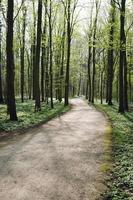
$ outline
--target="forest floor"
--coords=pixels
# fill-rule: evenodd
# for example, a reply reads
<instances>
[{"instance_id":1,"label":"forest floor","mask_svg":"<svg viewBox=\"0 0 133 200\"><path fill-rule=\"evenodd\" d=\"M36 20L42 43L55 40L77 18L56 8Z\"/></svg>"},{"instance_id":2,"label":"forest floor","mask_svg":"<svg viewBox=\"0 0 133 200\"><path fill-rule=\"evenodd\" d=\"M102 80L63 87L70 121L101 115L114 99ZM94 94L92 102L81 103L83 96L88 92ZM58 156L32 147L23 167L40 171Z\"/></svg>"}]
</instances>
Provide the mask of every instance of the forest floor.
<instances>
[{"instance_id":1,"label":"forest floor","mask_svg":"<svg viewBox=\"0 0 133 200\"><path fill-rule=\"evenodd\" d=\"M133 108L131 105L129 111L122 115L118 113L118 104L114 104L113 106L109 106L105 104L103 105L97 104L96 107L107 114L112 125L112 163L113 163L112 167L110 171L110 180L108 183L108 187L109 189L105 196L105 199L109 200L133 200Z\"/></svg>"},{"instance_id":2,"label":"forest floor","mask_svg":"<svg viewBox=\"0 0 133 200\"><path fill-rule=\"evenodd\" d=\"M1 110L0 117L0 139L8 136L13 137L11 136L21 131L22 133L27 131L27 129L32 128L39 125L40 124L44 124L42 123L46 122L52 118L64 113L70 109L70 106L66 107L64 107L64 103L59 103L58 101L54 101L54 109L51 109L50 105L45 103L42 103L41 106L41 111L39 112L35 112L35 108L34 101L32 100L26 100L23 104L20 100L18 98L16 102L17 108L18 121L16 121L14 122L9 120L9 115L7 115L7 107L5 104L1 105L0 106L0 112Z\"/></svg>"},{"instance_id":3,"label":"forest floor","mask_svg":"<svg viewBox=\"0 0 133 200\"><path fill-rule=\"evenodd\" d=\"M23 135L18 135L9 140L7 140L0 142L0 200L11 200L9 199L18 200L92 200L101 199L101 196L107 188L106 184L107 174L104 172L108 169L108 164L106 158L109 153L110 138L107 139L106 135L108 131L109 125L108 121L105 116L93 107L89 106L86 102L81 99L75 99L71 100L72 105L73 105L71 110L65 114L29 131Z\"/></svg>"}]
</instances>

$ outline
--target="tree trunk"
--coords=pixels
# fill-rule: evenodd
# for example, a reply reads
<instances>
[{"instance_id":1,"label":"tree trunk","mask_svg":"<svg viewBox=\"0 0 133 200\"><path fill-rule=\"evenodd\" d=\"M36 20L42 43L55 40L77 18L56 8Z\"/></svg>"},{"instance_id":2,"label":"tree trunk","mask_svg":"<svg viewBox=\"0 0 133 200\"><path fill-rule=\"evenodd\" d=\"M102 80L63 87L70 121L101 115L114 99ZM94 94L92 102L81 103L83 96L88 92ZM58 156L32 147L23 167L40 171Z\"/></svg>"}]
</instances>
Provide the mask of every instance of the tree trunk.
<instances>
[{"instance_id":1,"label":"tree trunk","mask_svg":"<svg viewBox=\"0 0 133 200\"><path fill-rule=\"evenodd\" d=\"M14 0L8 0L7 17L7 26L6 43L6 47L7 65L7 72L6 76L7 80L7 108L10 116L10 120L15 121L17 120L16 107L15 99L14 82L15 71L14 66L14 60L13 43L13 22L14 4Z\"/></svg>"},{"instance_id":2,"label":"tree trunk","mask_svg":"<svg viewBox=\"0 0 133 200\"><path fill-rule=\"evenodd\" d=\"M36 75L36 17L35 8L35 4L33 0L33 16L34 20L33 27L33 38L32 53L32 61L33 75L33 82L32 80L33 88L33 100L35 100L35 93L36 81L35 83Z\"/></svg>"},{"instance_id":3,"label":"tree trunk","mask_svg":"<svg viewBox=\"0 0 133 200\"><path fill-rule=\"evenodd\" d=\"M100 84L101 82L100 87L101 85L100 94L101 104L103 104L103 72L101 72L101 79Z\"/></svg>"},{"instance_id":4,"label":"tree trunk","mask_svg":"<svg viewBox=\"0 0 133 200\"><path fill-rule=\"evenodd\" d=\"M50 92L51 106L52 110L54 108L53 99L53 57L52 42L52 1L50 0L50 6L49 21L49 45L50 59Z\"/></svg>"},{"instance_id":5,"label":"tree trunk","mask_svg":"<svg viewBox=\"0 0 133 200\"><path fill-rule=\"evenodd\" d=\"M28 64L28 95L30 100L32 97L32 63L31 65L32 58L32 54L31 52L29 56L29 54L28 49L26 52Z\"/></svg>"},{"instance_id":6,"label":"tree trunk","mask_svg":"<svg viewBox=\"0 0 133 200\"><path fill-rule=\"evenodd\" d=\"M132 100L132 77L131 79L132 75L131 72L132 70L131 69L132 65L131 60L132 62L131 58L131 54L130 56L130 63L128 75L129 87L129 99L131 104Z\"/></svg>"},{"instance_id":7,"label":"tree trunk","mask_svg":"<svg viewBox=\"0 0 133 200\"><path fill-rule=\"evenodd\" d=\"M45 80L46 76L45 78L46 66L46 48L47 44L46 44L47 28L47 0L45 0L45 9L44 24L44 28L42 37L43 41L42 51L41 66L41 90L42 102L46 101L45 100L46 93L45 90Z\"/></svg>"},{"instance_id":8,"label":"tree trunk","mask_svg":"<svg viewBox=\"0 0 133 200\"><path fill-rule=\"evenodd\" d=\"M121 4L120 17L120 55L119 72L119 111L120 113L124 113L125 110L124 105L124 72L125 56L126 46L125 29L125 6L126 0L121 0Z\"/></svg>"},{"instance_id":9,"label":"tree trunk","mask_svg":"<svg viewBox=\"0 0 133 200\"><path fill-rule=\"evenodd\" d=\"M129 107L128 109L128 88L127 73L127 57L126 50L125 48L124 55L124 107L125 111L128 111ZM126 37L125 38L126 40ZM126 41L125 42L126 44Z\"/></svg>"},{"instance_id":10,"label":"tree trunk","mask_svg":"<svg viewBox=\"0 0 133 200\"><path fill-rule=\"evenodd\" d=\"M0 103L4 103L3 96L3 91L2 88L3 90L2 85L2 50L1 46L2 38L2 23L0 18ZM1 0L0 1L0 7L1 5Z\"/></svg>"},{"instance_id":11,"label":"tree trunk","mask_svg":"<svg viewBox=\"0 0 133 200\"><path fill-rule=\"evenodd\" d=\"M95 81L96 69L95 64L96 66L96 60L95 62L96 56L96 35L97 27L98 13L99 10L98 5L98 1L96 1L96 15L94 23L94 27L93 40L93 67L92 82L92 90L91 103L94 103L95 91Z\"/></svg>"},{"instance_id":12,"label":"tree trunk","mask_svg":"<svg viewBox=\"0 0 133 200\"><path fill-rule=\"evenodd\" d=\"M27 13L26 8L24 5L23 10L23 25L22 36L22 40L21 55L21 100L23 104L24 100L24 83L25 85L24 78L24 73L25 59L25 37L26 23L26 11Z\"/></svg>"},{"instance_id":13,"label":"tree trunk","mask_svg":"<svg viewBox=\"0 0 133 200\"><path fill-rule=\"evenodd\" d=\"M43 103L45 99L44 97L45 93L44 95L44 87L45 89L44 84L44 76L45 70L44 66L45 56L45 49L46 48L42 47L42 51L41 60L41 95L42 101Z\"/></svg>"},{"instance_id":14,"label":"tree trunk","mask_svg":"<svg viewBox=\"0 0 133 200\"><path fill-rule=\"evenodd\" d=\"M48 105L49 99L49 78L50 80L49 75L49 48L47 45L46 52L46 65L45 78L45 100Z\"/></svg>"},{"instance_id":15,"label":"tree trunk","mask_svg":"<svg viewBox=\"0 0 133 200\"><path fill-rule=\"evenodd\" d=\"M92 84L91 79L91 59L92 55L91 51L92 47L90 46L89 47L88 63L88 85L89 87L88 88L89 92L88 90L89 94L89 102L91 102L92 92L92 86L91 82ZM91 39L90 37L90 41L91 43Z\"/></svg>"},{"instance_id":16,"label":"tree trunk","mask_svg":"<svg viewBox=\"0 0 133 200\"><path fill-rule=\"evenodd\" d=\"M67 16L68 14L67 19L67 59L66 70L65 85L65 106L68 106L69 104L69 80L70 76L69 78L70 68L70 63L71 47L71 28L70 19L71 15L70 10L71 1L69 0L68 0L68 4L67 7L68 5L67 12Z\"/></svg>"},{"instance_id":17,"label":"tree trunk","mask_svg":"<svg viewBox=\"0 0 133 200\"><path fill-rule=\"evenodd\" d=\"M78 87L78 92L77 96L79 97L80 96L81 84L81 74L80 74Z\"/></svg>"},{"instance_id":18,"label":"tree trunk","mask_svg":"<svg viewBox=\"0 0 133 200\"><path fill-rule=\"evenodd\" d=\"M113 0L111 0L111 7L110 22L110 27L111 25L110 29L109 38L109 43L108 58L108 105L112 105L113 104L112 101L112 92L113 86L112 88L113 84L113 74L114 58L114 52L113 48L114 44L113 46L114 38L114 31L115 15L115 4Z\"/></svg>"},{"instance_id":19,"label":"tree trunk","mask_svg":"<svg viewBox=\"0 0 133 200\"><path fill-rule=\"evenodd\" d=\"M66 27L65 16L65 10L64 12L64 29L62 37L62 49L61 62L60 75L60 79L59 94L59 101L62 102L62 98L63 94L62 96L63 91L63 87L64 73L64 62L65 48L65 31Z\"/></svg>"},{"instance_id":20,"label":"tree trunk","mask_svg":"<svg viewBox=\"0 0 133 200\"><path fill-rule=\"evenodd\" d=\"M41 28L42 24L42 0L38 0L38 16L37 31L37 38L36 53L36 64L35 73L36 71L35 75L36 73L35 81L36 85L35 90L35 111L39 111L41 110L40 95L39 77L40 69L40 56L41 42L41 38L42 32Z\"/></svg>"}]
</instances>

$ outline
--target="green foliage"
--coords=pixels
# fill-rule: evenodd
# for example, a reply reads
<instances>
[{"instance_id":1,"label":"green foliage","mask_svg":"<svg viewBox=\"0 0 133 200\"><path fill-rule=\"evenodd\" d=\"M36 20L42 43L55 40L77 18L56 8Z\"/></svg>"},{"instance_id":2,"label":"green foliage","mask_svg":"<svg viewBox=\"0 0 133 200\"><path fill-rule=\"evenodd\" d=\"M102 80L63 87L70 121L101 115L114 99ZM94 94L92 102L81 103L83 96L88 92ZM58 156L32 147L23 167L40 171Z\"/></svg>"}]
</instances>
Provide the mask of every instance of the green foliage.
<instances>
[{"instance_id":1,"label":"green foliage","mask_svg":"<svg viewBox=\"0 0 133 200\"><path fill-rule=\"evenodd\" d=\"M133 200L133 112L127 113L125 113L125 115L118 114L117 110L117 106L110 107L106 105L97 105L98 107L99 108L107 114L112 122L113 134L113 165L111 173L111 180L109 186L110 186L110 190L106 195L105 199L116 200Z\"/></svg>"},{"instance_id":2,"label":"green foliage","mask_svg":"<svg viewBox=\"0 0 133 200\"><path fill-rule=\"evenodd\" d=\"M0 117L0 132L5 131L14 131L19 129L23 129L27 128L32 127L43 122L45 122L61 113L65 112L70 109L68 108L70 107L64 107L63 103L60 103L56 102L53 109L50 108L50 105L42 104L42 111L38 112L34 112L34 103L31 99L30 101L26 101L25 103L20 103L20 101L17 101L17 111L19 120L16 122L9 121L6 110L6 106L4 105L0 105L1 114Z\"/></svg>"}]
</instances>

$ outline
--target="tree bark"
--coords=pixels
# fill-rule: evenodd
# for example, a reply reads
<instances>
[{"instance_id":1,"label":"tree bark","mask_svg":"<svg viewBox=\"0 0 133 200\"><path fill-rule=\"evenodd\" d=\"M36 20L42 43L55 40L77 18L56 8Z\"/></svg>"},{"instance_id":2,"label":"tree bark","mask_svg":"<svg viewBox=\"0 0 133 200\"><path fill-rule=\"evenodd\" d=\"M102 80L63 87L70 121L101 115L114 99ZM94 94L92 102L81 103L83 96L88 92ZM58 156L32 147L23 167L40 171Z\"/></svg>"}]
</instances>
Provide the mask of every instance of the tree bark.
<instances>
[{"instance_id":1,"label":"tree bark","mask_svg":"<svg viewBox=\"0 0 133 200\"><path fill-rule=\"evenodd\" d=\"M36 70L35 72L36 66L36 17L35 8L35 4L33 0L33 16L34 20L33 27L33 38L32 53L32 61L33 75L33 82L32 80L33 87L32 85L33 89L33 100L35 100L35 93L36 81L35 83L36 75Z\"/></svg>"},{"instance_id":2,"label":"tree bark","mask_svg":"<svg viewBox=\"0 0 133 200\"><path fill-rule=\"evenodd\" d=\"M108 105L112 105L113 104L112 102L112 98L113 82L113 74L114 58L114 52L113 48L114 44L113 46L114 40L114 31L115 15L115 4L113 0L111 0L111 6L110 21L110 27L111 25L110 29L109 38L109 43L108 58Z\"/></svg>"},{"instance_id":3,"label":"tree bark","mask_svg":"<svg viewBox=\"0 0 133 200\"><path fill-rule=\"evenodd\" d=\"M125 28L125 8L126 0L121 0L121 4L120 17L120 55L119 72L119 111L120 113L124 113L125 110L124 105L124 73L125 57L126 45Z\"/></svg>"},{"instance_id":4,"label":"tree bark","mask_svg":"<svg viewBox=\"0 0 133 200\"><path fill-rule=\"evenodd\" d=\"M91 102L92 92L92 88L91 75L91 61L92 55L91 51L92 47L90 46L89 45L89 49L88 62L88 85L89 87L88 88L89 92L88 90L89 94L89 100L88 98L89 102ZM91 35L89 39L90 41L91 44Z\"/></svg>"},{"instance_id":5,"label":"tree bark","mask_svg":"<svg viewBox=\"0 0 133 200\"><path fill-rule=\"evenodd\" d=\"M63 91L63 87L64 73L64 62L65 48L65 35L66 35L65 31L66 27L65 16L65 10L64 12L64 30L62 36L62 46L61 51L62 49L61 62L60 75L60 79L59 94L59 101L62 102L62 98L63 94L62 95Z\"/></svg>"},{"instance_id":6,"label":"tree bark","mask_svg":"<svg viewBox=\"0 0 133 200\"><path fill-rule=\"evenodd\" d=\"M22 30L23 28L22 33L22 40L21 55L21 100L23 104L24 100L24 83L25 85L24 80L24 75L25 61L25 37L26 23L26 11L27 13L26 8L24 5L23 10L23 26Z\"/></svg>"},{"instance_id":7,"label":"tree bark","mask_svg":"<svg viewBox=\"0 0 133 200\"><path fill-rule=\"evenodd\" d=\"M127 72L127 55L126 50L125 48L124 55L124 107L125 111L128 111L129 107L128 109L128 87ZM126 41L125 42L126 44Z\"/></svg>"},{"instance_id":8,"label":"tree bark","mask_svg":"<svg viewBox=\"0 0 133 200\"><path fill-rule=\"evenodd\" d=\"M35 90L35 111L37 111L37 112L41 110L40 95L40 89L39 82L40 78L39 80L40 75L39 77L40 69L40 56L41 42L42 28L41 30L42 22L42 0L38 0L38 15L37 30L37 38L36 53L36 64L35 73L36 71L35 75L36 73L35 80L36 85Z\"/></svg>"},{"instance_id":9,"label":"tree bark","mask_svg":"<svg viewBox=\"0 0 133 200\"><path fill-rule=\"evenodd\" d=\"M99 10L98 5L98 1L96 1L96 14L94 24L93 40L93 60L92 58L93 63L93 67L92 82L92 92L91 90L92 94L91 99L91 103L94 103L95 91L95 81L96 69L96 65L95 67L96 63L95 59L96 57L96 35L97 27L98 13Z\"/></svg>"},{"instance_id":10,"label":"tree bark","mask_svg":"<svg viewBox=\"0 0 133 200\"><path fill-rule=\"evenodd\" d=\"M46 82L45 80L46 76L45 78L46 68L46 50L47 46L46 42L47 32L47 0L45 0L45 11L44 22L44 26L42 38L43 41L42 46L43 44L42 48L42 52L41 65L41 90L42 102L46 101L45 100L46 93L45 88L45 82Z\"/></svg>"},{"instance_id":11,"label":"tree bark","mask_svg":"<svg viewBox=\"0 0 133 200\"><path fill-rule=\"evenodd\" d=\"M10 117L10 120L15 121L17 120L16 106L15 99L14 82L15 71L14 68L14 60L13 43L13 23L14 5L14 0L8 0L7 17L7 26L6 43L6 50L7 68L6 76L7 80L7 109L9 113Z\"/></svg>"},{"instance_id":12,"label":"tree bark","mask_svg":"<svg viewBox=\"0 0 133 200\"><path fill-rule=\"evenodd\" d=\"M68 0L67 11L67 59L66 70L65 85L65 106L68 106L69 104L69 79L70 67L70 63L71 47L71 27L70 20L71 14L70 12L71 2L72 1Z\"/></svg>"},{"instance_id":13,"label":"tree bark","mask_svg":"<svg viewBox=\"0 0 133 200\"><path fill-rule=\"evenodd\" d=\"M52 1L50 0L50 6L49 21L49 45L50 59L50 92L51 106L52 110L54 108L53 99L53 57L52 42Z\"/></svg>"},{"instance_id":14,"label":"tree bark","mask_svg":"<svg viewBox=\"0 0 133 200\"><path fill-rule=\"evenodd\" d=\"M2 23L0 18L0 103L4 103L3 97L3 93L2 82L2 49L1 45L2 39ZM0 7L1 5L1 0L0 1Z\"/></svg>"}]
</instances>

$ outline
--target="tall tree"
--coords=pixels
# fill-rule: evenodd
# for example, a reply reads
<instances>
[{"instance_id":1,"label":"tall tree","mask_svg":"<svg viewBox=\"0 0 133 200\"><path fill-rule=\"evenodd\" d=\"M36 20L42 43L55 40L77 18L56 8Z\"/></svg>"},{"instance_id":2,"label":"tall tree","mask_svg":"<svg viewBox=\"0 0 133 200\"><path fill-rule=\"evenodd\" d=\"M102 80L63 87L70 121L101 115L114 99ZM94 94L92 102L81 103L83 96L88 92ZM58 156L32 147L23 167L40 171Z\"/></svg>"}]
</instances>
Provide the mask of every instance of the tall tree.
<instances>
[{"instance_id":1,"label":"tall tree","mask_svg":"<svg viewBox=\"0 0 133 200\"><path fill-rule=\"evenodd\" d=\"M15 71L14 68L14 60L13 43L13 26L14 18L13 20L14 8L14 0L8 0L7 7L7 26L6 43L6 50L7 68L7 75L6 73L7 79L7 106L10 117L10 120L15 121L17 120L16 107L15 99L14 82Z\"/></svg>"},{"instance_id":2,"label":"tall tree","mask_svg":"<svg viewBox=\"0 0 133 200\"><path fill-rule=\"evenodd\" d=\"M115 4L113 0L111 0L111 7L110 16L109 23L110 27L109 38L109 42L108 57L108 78L107 82L108 81L107 85L108 89L107 92L108 90L108 95L107 102L108 100L108 105L112 105L112 91L113 87L112 89L113 83L113 74L114 68L113 70L114 62L114 50L113 48L114 44L113 46L114 40L114 32L115 16Z\"/></svg>"},{"instance_id":3,"label":"tall tree","mask_svg":"<svg viewBox=\"0 0 133 200\"><path fill-rule=\"evenodd\" d=\"M49 46L50 60L50 93L51 105L52 110L54 106L53 101L53 56L52 41L52 0L50 0L49 9Z\"/></svg>"},{"instance_id":4,"label":"tall tree","mask_svg":"<svg viewBox=\"0 0 133 200\"><path fill-rule=\"evenodd\" d=\"M66 30L66 11L64 7L64 14L63 29L62 38L61 53L61 63L60 72L60 76L59 91L59 101L61 102L62 101L63 93L63 86L64 82L63 84L64 76L64 63L65 49L65 44Z\"/></svg>"},{"instance_id":5,"label":"tall tree","mask_svg":"<svg viewBox=\"0 0 133 200\"><path fill-rule=\"evenodd\" d=\"M119 111L120 113L124 113L125 109L124 104L124 72L125 64L126 58L125 60L126 52L126 45L125 28L125 10L126 0L121 0L120 11L120 55L119 72Z\"/></svg>"},{"instance_id":6,"label":"tall tree","mask_svg":"<svg viewBox=\"0 0 133 200\"><path fill-rule=\"evenodd\" d=\"M94 103L95 89L95 81L96 69L96 65L95 67L96 63L96 39L97 25L98 18L99 6L99 0L96 0L95 4L96 10L96 15L94 20L94 24L93 37L93 58L92 59L93 63L93 67L92 82L92 91L91 102Z\"/></svg>"},{"instance_id":7,"label":"tall tree","mask_svg":"<svg viewBox=\"0 0 133 200\"><path fill-rule=\"evenodd\" d=\"M67 59L66 70L65 85L65 105L66 107L69 103L69 79L70 67L70 63L71 47L71 21L70 23L71 17L71 0L68 0L67 5Z\"/></svg>"},{"instance_id":8,"label":"tall tree","mask_svg":"<svg viewBox=\"0 0 133 200\"><path fill-rule=\"evenodd\" d=\"M93 6L92 4L91 11L91 15L89 28L88 41L89 45L88 52L88 61L87 65L88 69L87 86L87 90L86 94L87 92L86 97L88 98L89 102L91 102L92 94L92 87L91 72L91 68L92 54L92 44L91 46L92 40L93 31L92 22L92 16L93 10ZM89 96L88 94L89 92Z\"/></svg>"},{"instance_id":9,"label":"tall tree","mask_svg":"<svg viewBox=\"0 0 133 200\"><path fill-rule=\"evenodd\" d=\"M0 13L0 103L3 103L4 102L3 97L3 93L2 88L3 90L2 85L2 49L1 45L2 39L2 27L1 14L1 10ZM0 1L0 8L1 6L1 0Z\"/></svg>"},{"instance_id":10,"label":"tall tree","mask_svg":"<svg viewBox=\"0 0 133 200\"><path fill-rule=\"evenodd\" d=\"M33 70L32 68L33 72L33 82L32 80L33 86L32 85L33 88L33 98L35 101L35 95L36 81L35 83L36 75L36 18L35 5L35 1L33 0L33 22L34 20L33 25L33 43L31 48L32 54L32 66Z\"/></svg>"},{"instance_id":11,"label":"tall tree","mask_svg":"<svg viewBox=\"0 0 133 200\"><path fill-rule=\"evenodd\" d=\"M46 101L45 100L45 93L44 95L45 89L45 84L44 86L45 82L45 78L46 64L46 44L47 38L46 40L47 34L47 10L46 12L47 8L47 0L45 0L45 12L44 21L44 25L42 37L42 48L41 63L41 92L42 102Z\"/></svg>"},{"instance_id":12,"label":"tall tree","mask_svg":"<svg viewBox=\"0 0 133 200\"><path fill-rule=\"evenodd\" d=\"M25 38L26 24L26 15L27 9L26 11L26 7L23 3L23 10L22 8L23 14L23 19L22 32L22 36L21 51L20 49L21 53L21 101L24 102L24 87L25 83L24 78L25 61Z\"/></svg>"},{"instance_id":13,"label":"tall tree","mask_svg":"<svg viewBox=\"0 0 133 200\"><path fill-rule=\"evenodd\" d=\"M38 0L38 15L37 30L37 38L36 53L36 60L35 75L36 73L35 80L36 85L35 88L35 111L39 111L41 110L40 95L40 89L39 80L40 64L40 55L41 43L42 27L42 0Z\"/></svg>"}]
</instances>

